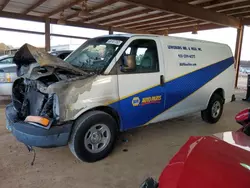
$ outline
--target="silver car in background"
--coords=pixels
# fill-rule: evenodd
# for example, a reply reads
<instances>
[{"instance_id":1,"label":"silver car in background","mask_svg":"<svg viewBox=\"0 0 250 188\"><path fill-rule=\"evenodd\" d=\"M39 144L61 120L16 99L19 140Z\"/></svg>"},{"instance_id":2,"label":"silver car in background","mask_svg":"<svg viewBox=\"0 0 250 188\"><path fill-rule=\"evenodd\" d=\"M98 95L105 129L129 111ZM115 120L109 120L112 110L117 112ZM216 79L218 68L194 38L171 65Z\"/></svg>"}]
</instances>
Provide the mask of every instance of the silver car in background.
<instances>
[{"instance_id":1,"label":"silver car in background","mask_svg":"<svg viewBox=\"0 0 250 188\"><path fill-rule=\"evenodd\" d=\"M3 55L5 56L0 56L0 96L7 96L11 95L13 82L17 79L16 69L16 65L13 62L13 56Z\"/></svg>"},{"instance_id":2,"label":"silver car in background","mask_svg":"<svg viewBox=\"0 0 250 188\"><path fill-rule=\"evenodd\" d=\"M2 55L4 56L0 56L0 96L10 96L12 93L12 87L13 83L17 78L16 69L16 65L13 61L13 55ZM73 50L60 50L58 51L54 51L48 52L52 55L56 56L61 59L65 59L72 51Z\"/></svg>"}]
</instances>

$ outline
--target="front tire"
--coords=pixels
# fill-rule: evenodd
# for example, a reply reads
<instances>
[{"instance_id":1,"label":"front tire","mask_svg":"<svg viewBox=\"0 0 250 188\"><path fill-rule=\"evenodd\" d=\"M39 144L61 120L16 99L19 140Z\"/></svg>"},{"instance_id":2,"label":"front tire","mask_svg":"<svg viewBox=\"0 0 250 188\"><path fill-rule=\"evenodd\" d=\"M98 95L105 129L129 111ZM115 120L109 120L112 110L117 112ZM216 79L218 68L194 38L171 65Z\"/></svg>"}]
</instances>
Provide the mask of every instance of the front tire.
<instances>
[{"instance_id":1,"label":"front tire","mask_svg":"<svg viewBox=\"0 0 250 188\"><path fill-rule=\"evenodd\" d=\"M222 114L223 110L224 101L222 97L222 96L219 95L215 93L216 94L213 94L209 102L208 106L206 110L201 111L201 116L204 121L212 124L218 122Z\"/></svg>"},{"instance_id":2,"label":"front tire","mask_svg":"<svg viewBox=\"0 0 250 188\"><path fill-rule=\"evenodd\" d=\"M69 143L69 147L72 153L79 159L83 161L90 162L94 162L102 159L106 157L112 151L116 139L117 131L117 126L116 122L113 117L106 113L101 111L90 111L78 118L75 123L72 131Z\"/></svg>"}]
</instances>

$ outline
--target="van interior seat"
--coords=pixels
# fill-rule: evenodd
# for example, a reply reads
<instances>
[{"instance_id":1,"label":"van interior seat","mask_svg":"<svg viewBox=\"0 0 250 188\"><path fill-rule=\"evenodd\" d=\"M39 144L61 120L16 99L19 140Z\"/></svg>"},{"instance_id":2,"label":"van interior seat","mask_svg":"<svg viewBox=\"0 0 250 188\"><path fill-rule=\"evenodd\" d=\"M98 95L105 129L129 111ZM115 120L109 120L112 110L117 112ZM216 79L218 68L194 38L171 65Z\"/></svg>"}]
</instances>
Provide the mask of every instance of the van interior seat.
<instances>
[{"instance_id":1,"label":"van interior seat","mask_svg":"<svg viewBox=\"0 0 250 188\"><path fill-rule=\"evenodd\" d=\"M141 69L150 71L155 70L157 70L157 63L155 59L156 55L155 57L156 54L155 49L150 48L148 49L147 49L141 61Z\"/></svg>"}]
</instances>

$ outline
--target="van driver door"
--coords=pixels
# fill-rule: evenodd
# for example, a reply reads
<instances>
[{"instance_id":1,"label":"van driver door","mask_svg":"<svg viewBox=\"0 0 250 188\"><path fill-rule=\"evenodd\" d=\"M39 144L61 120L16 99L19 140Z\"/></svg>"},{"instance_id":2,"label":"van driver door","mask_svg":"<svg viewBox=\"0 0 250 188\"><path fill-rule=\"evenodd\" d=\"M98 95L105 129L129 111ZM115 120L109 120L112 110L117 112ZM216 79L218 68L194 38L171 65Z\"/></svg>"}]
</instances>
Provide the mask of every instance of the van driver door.
<instances>
[{"instance_id":1,"label":"van driver door","mask_svg":"<svg viewBox=\"0 0 250 188\"><path fill-rule=\"evenodd\" d=\"M118 66L118 84L120 101L119 102L119 110L122 121L122 130L133 128L149 123L151 120L164 111L165 100L164 89L164 73L163 60L160 49L160 45L157 38L155 39L138 38L131 41L124 52L119 61L122 66Z\"/></svg>"}]
</instances>

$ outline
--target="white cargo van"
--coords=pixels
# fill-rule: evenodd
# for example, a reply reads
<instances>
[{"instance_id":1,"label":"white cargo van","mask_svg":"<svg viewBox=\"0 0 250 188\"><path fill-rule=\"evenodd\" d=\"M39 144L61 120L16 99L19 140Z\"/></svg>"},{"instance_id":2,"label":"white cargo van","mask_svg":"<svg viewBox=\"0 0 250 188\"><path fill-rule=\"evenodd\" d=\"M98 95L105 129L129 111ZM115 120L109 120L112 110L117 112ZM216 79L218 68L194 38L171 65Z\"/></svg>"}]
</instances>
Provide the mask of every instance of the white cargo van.
<instances>
[{"instance_id":1,"label":"white cargo van","mask_svg":"<svg viewBox=\"0 0 250 188\"><path fill-rule=\"evenodd\" d=\"M91 162L99 160L107 156L113 148L117 132L130 129L184 115L190 113L200 111L203 120L210 123L216 123L221 116L224 103L231 101L233 95L235 70L233 65L234 61L231 50L227 45L210 42L180 38L149 35L111 35L91 39L78 48L63 61L29 45L24 45L17 53L14 58L20 78L13 84L13 102L6 107L7 127L18 140L29 146L46 147L62 146L68 144L73 154L81 160Z\"/></svg>"}]
</instances>

